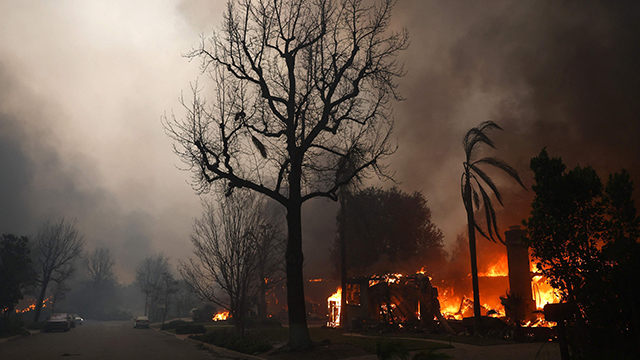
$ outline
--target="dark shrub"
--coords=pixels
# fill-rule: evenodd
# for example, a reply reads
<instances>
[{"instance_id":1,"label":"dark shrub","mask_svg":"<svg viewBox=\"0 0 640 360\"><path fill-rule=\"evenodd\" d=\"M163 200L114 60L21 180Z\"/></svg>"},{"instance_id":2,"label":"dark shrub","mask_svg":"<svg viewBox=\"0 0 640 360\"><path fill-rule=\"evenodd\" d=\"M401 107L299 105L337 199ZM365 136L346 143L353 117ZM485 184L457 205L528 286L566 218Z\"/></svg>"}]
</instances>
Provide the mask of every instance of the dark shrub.
<instances>
[{"instance_id":1,"label":"dark shrub","mask_svg":"<svg viewBox=\"0 0 640 360\"><path fill-rule=\"evenodd\" d=\"M408 349L406 347L403 343L396 341L384 339L381 339L376 342L376 351L378 359L383 360L390 360L396 358L404 359L408 359L409 355Z\"/></svg>"},{"instance_id":2,"label":"dark shrub","mask_svg":"<svg viewBox=\"0 0 640 360\"><path fill-rule=\"evenodd\" d=\"M211 321L213 321L213 316L216 314L217 310L214 306L210 304L206 304L203 309L195 309L192 314L192 318L194 322Z\"/></svg>"},{"instance_id":3,"label":"dark shrub","mask_svg":"<svg viewBox=\"0 0 640 360\"><path fill-rule=\"evenodd\" d=\"M188 324L190 324L189 323L183 320L173 320L173 321L166 323L161 326L161 330L165 330L174 329L181 325Z\"/></svg>"},{"instance_id":4,"label":"dark shrub","mask_svg":"<svg viewBox=\"0 0 640 360\"><path fill-rule=\"evenodd\" d=\"M206 330L203 324L183 324L179 325L175 328L176 334L202 334L206 333Z\"/></svg>"},{"instance_id":5,"label":"dark shrub","mask_svg":"<svg viewBox=\"0 0 640 360\"><path fill-rule=\"evenodd\" d=\"M223 330L219 331L214 331L198 336L192 336L194 339L208 343L231 350L247 354L263 353L272 349L273 347L270 343L249 337L241 338L243 337L232 331Z\"/></svg>"}]
</instances>

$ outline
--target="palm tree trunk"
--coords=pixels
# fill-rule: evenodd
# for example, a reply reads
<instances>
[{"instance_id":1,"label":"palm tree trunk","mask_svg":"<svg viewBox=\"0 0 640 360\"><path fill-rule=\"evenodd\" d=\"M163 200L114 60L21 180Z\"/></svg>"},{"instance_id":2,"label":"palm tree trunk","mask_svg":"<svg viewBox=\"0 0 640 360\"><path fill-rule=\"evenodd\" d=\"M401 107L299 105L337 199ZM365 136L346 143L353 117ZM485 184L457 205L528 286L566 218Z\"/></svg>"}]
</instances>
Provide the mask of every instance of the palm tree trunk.
<instances>
[{"instance_id":1,"label":"palm tree trunk","mask_svg":"<svg viewBox=\"0 0 640 360\"><path fill-rule=\"evenodd\" d=\"M475 234L475 224L471 194L470 184L468 181L465 185L466 208L468 223L468 227L469 247L471 262L471 270L473 294L474 310L474 325L476 334L481 320L481 311L479 293L478 268L477 265L476 239Z\"/></svg>"}]
</instances>

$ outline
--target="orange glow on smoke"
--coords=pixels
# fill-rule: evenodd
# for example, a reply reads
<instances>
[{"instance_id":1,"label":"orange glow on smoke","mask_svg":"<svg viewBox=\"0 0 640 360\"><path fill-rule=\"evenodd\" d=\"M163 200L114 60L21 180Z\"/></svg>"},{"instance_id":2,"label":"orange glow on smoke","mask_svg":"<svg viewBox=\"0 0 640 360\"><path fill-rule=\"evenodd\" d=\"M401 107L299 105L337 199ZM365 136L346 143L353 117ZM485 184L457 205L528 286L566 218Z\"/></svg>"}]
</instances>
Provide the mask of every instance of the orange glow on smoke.
<instances>
[{"instance_id":1,"label":"orange glow on smoke","mask_svg":"<svg viewBox=\"0 0 640 360\"><path fill-rule=\"evenodd\" d=\"M228 319L230 314L229 311L221 311L223 312L219 312L212 317L212 320L215 321L223 321Z\"/></svg>"}]
</instances>

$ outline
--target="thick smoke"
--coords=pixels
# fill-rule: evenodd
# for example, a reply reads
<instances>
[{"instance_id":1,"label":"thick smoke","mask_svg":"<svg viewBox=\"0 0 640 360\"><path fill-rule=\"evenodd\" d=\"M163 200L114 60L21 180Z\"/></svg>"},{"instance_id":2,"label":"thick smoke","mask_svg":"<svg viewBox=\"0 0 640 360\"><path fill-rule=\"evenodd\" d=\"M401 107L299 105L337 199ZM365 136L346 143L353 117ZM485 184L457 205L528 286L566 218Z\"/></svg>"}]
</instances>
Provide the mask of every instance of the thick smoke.
<instances>
[{"instance_id":1,"label":"thick smoke","mask_svg":"<svg viewBox=\"0 0 640 360\"><path fill-rule=\"evenodd\" d=\"M636 65L640 54L640 6L635 2L568 2L546 1L541 2L503 1L474 3L458 1L437 2L399 2L396 11L397 24L408 26L412 46L403 54L408 75L401 80L401 89L407 100L394 107L400 150L392 162L398 177L409 190L423 190L434 209L435 222L442 226L448 241L453 241L455 233L461 231L464 223L459 184L463 158L461 140L467 130L485 120L494 120L506 130L492 134L499 150L486 149L484 154L501 157L517 168L528 186L533 182L528 166L529 160L547 146L550 155L562 157L568 166L592 165L605 180L610 172L627 168L639 185L640 143L636 140L640 131L640 68ZM499 185L507 195L508 209L499 220L504 227L517 224L527 216L531 194L517 189L515 182L496 175Z\"/></svg>"},{"instance_id":2,"label":"thick smoke","mask_svg":"<svg viewBox=\"0 0 640 360\"><path fill-rule=\"evenodd\" d=\"M175 169L178 162L158 120L164 111L180 110L176 97L197 77L197 65L179 57L199 42L198 33L207 33L220 26L224 3L187 0L154 5L115 1L105 5L60 2L55 7L33 1L0 4L0 139L0 231L30 235L42 221L53 216L77 217L90 249L99 245L112 246L120 268L118 275L130 279L137 262L152 252L165 251L176 260L189 254L188 235L192 219L200 212L199 203L186 182L188 175ZM545 146L552 156L562 156L567 166L592 165L603 178L624 167L640 187L640 120L640 68L636 65L640 55L640 5L630 1L507 1L477 2L451 1L399 1L394 11L392 28L408 27L411 45L402 55L407 75L399 81L401 94L407 99L394 105L398 151L389 161L402 192L422 191L432 210L434 222L442 229L450 250L466 224L459 186L463 157L461 141L467 130L485 120L494 120L506 130L492 134L499 150L485 149L484 154L499 156L517 168L528 187L533 183L528 161ZM311 277L329 277L328 256L335 234L335 203L319 199L304 206L305 273ZM503 230L527 217L531 194L500 174L492 173L505 195L505 210L497 210Z\"/></svg>"},{"instance_id":3,"label":"thick smoke","mask_svg":"<svg viewBox=\"0 0 640 360\"><path fill-rule=\"evenodd\" d=\"M511 0L486 2L450 1L399 1L394 10L392 27L398 29L403 26L409 30L411 44L400 60L405 63L406 76L399 81L401 94L407 99L394 105L398 151L389 161L403 192L422 191L429 202L435 222L443 231L450 251L454 250L457 235L465 231L466 223L459 184L464 156L461 141L467 130L485 120L493 120L505 129L490 135L499 149L485 149L482 155L501 157L517 169L528 188L533 183L528 161L546 147L552 156L561 156L568 166L592 165L604 179L612 172L624 168L628 169L640 187L640 142L635 140L640 131L640 69L637 65L640 49L640 5L633 2L569 2L547 1L526 2ZM307 272L320 276L330 246L335 235L335 207L318 200L306 205L304 222ZM505 196L505 208L497 207L502 232L526 219L533 194L518 187L515 182L498 173L490 171ZM200 1L183 1L180 8L192 24L205 33L219 26L219 22L208 22L197 9L202 9ZM503 253L502 245L493 245L479 238L480 266L487 266Z\"/></svg>"}]
</instances>

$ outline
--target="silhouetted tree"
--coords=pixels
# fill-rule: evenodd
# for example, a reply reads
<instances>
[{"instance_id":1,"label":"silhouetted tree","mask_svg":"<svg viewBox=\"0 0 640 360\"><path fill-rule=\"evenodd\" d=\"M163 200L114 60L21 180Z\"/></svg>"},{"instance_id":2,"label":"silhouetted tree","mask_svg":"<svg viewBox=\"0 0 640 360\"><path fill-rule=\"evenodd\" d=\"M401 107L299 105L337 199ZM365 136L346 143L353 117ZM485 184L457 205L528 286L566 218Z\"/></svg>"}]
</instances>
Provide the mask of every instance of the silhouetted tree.
<instances>
[{"instance_id":1,"label":"silhouetted tree","mask_svg":"<svg viewBox=\"0 0 640 360\"><path fill-rule=\"evenodd\" d=\"M32 278L32 274L30 266L31 260L28 238L24 236L19 237L13 234L3 234L0 240L0 309L3 313L3 324L8 325L8 317L13 311L15 306L23 296L23 292L30 283ZM1 323L0 325L0 331L2 330Z\"/></svg>"},{"instance_id":2,"label":"silhouetted tree","mask_svg":"<svg viewBox=\"0 0 640 360\"><path fill-rule=\"evenodd\" d=\"M527 241L532 251L538 271L545 275L564 301L577 307L577 326L569 329L570 343L574 356L584 358L624 358L637 355L640 336L640 318L638 303L640 296L640 223L632 196L633 186L628 171L612 174L605 187L593 168L577 166L568 172L561 158L553 158L543 149L539 155L531 160L531 168L534 172L535 185L532 187L535 193L530 216L526 221L527 231Z\"/></svg>"},{"instance_id":3,"label":"silhouetted tree","mask_svg":"<svg viewBox=\"0 0 640 360\"><path fill-rule=\"evenodd\" d=\"M166 310L166 305L169 300L166 294L171 295L175 287L175 281L171 272L171 267L169 263L169 258L160 253L154 256L147 257L137 268L135 281L141 292L145 294L145 309L144 313L154 320L158 320L158 306ZM161 316L167 315L160 311Z\"/></svg>"},{"instance_id":4,"label":"silhouetted tree","mask_svg":"<svg viewBox=\"0 0 640 360\"><path fill-rule=\"evenodd\" d=\"M503 130L497 124L491 121L485 121L468 131L463 140L463 146L465 153L464 169L461 181L461 189L463 201L467 215L469 244L469 248L471 260L471 269L474 304L474 316L476 324L480 323L481 315L481 309L479 295L478 274L475 231L477 231L484 237L492 241L497 237L502 243L503 241L498 229L496 215L490 195L485 188L486 185L495 196L499 203L503 206L501 194L493 181L480 166L488 165L501 170L514 179L524 188L526 188L520 179L516 170L501 159L493 157L475 158L483 143L495 149L493 141L488 137L487 133L492 130ZM480 210L480 206L484 207L487 229L483 230L475 220L474 210Z\"/></svg>"},{"instance_id":5,"label":"silhouetted tree","mask_svg":"<svg viewBox=\"0 0 640 360\"><path fill-rule=\"evenodd\" d=\"M215 304L229 311L234 320L235 328L241 335L244 331L244 320L252 305L252 300L257 297L282 261L282 246L278 246L279 239L276 229L270 228L270 222L265 212L265 204L256 194L246 191L237 191L222 200L217 205L209 201L204 201L204 216L196 221L191 239L195 248L194 253L195 257L186 262L181 262L179 270L186 282L201 299Z\"/></svg>"},{"instance_id":6,"label":"silhouetted tree","mask_svg":"<svg viewBox=\"0 0 640 360\"><path fill-rule=\"evenodd\" d=\"M34 322L38 322L40 315L43 302L47 293L47 288L52 281L58 285L56 289L61 290L66 289L62 285L66 280L72 276L75 270L74 263L75 259L82 253L84 242L77 229L75 220L70 221L63 218L56 222L47 222L42 225L37 234L35 244L35 260L33 264L36 278L36 282L40 289L36 304Z\"/></svg>"},{"instance_id":7,"label":"silhouetted tree","mask_svg":"<svg viewBox=\"0 0 640 360\"><path fill-rule=\"evenodd\" d=\"M396 264L395 268L385 270L406 271L418 271L422 266L433 273L446 262L443 246L443 235L440 229L433 223L431 211L426 200L420 192L409 194L394 188L387 190L371 187L347 196L337 216L339 231L331 251L331 258L336 268L340 268L342 236L349 238L346 247L350 267L355 275L372 275L364 273L385 255L389 262Z\"/></svg>"},{"instance_id":8,"label":"silhouetted tree","mask_svg":"<svg viewBox=\"0 0 640 360\"><path fill-rule=\"evenodd\" d=\"M395 150L388 144L393 124L390 114L390 101L398 98L395 80L404 73L396 61L396 55L407 46L407 31L396 33L388 30L394 0L382 0L374 4L358 1L253 0L229 3L221 30L190 53L189 58L202 60L202 70L214 80L216 90L213 103L206 104L197 85L193 89L193 98L186 107L188 112L185 120L165 119L166 132L176 141L176 152L194 173L194 184L199 192L209 191L211 182L223 182L230 193L234 188L247 188L269 196L284 206L287 214L288 240L286 253L287 293L290 332L289 345L295 349L308 348L311 344L306 321L303 267L301 210L303 202L315 197L337 198L338 189L359 174L373 173L383 177L388 176L382 161ZM339 179L336 175L341 163L353 155L357 147L362 157L360 165Z\"/></svg>"},{"instance_id":9,"label":"silhouetted tree","mask_svg":"<svg viewBox=\"0 0 640 360\"><path fill-rule=\"evenodd\" d=\"M113 269L115 265L115 260L108 248L98 247L92 252L87 254L84 259L85 264L88 271L90 285L89 289L92 300L92 313L101 316L104 314L105 304L104 290L108 283L115 280L114 277Z\"/></svg>"}]
</instances>

